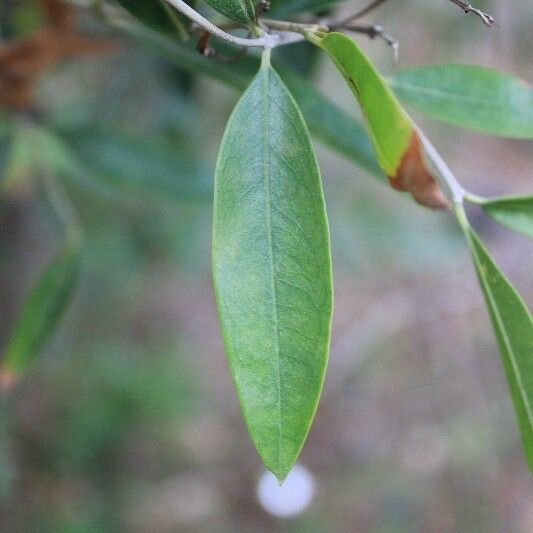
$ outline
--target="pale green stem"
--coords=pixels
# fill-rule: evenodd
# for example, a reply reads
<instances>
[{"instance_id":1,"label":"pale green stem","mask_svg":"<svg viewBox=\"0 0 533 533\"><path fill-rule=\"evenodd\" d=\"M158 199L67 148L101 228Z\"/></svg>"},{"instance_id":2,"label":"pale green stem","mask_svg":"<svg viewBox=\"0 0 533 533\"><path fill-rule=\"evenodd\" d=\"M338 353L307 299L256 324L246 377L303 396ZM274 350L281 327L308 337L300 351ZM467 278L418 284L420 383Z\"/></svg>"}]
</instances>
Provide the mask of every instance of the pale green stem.
<instances>
[{"instance_id":1,"label":"pale green stem","mask_svg":"<svg viewBox=\"0 0 533 533\"><path fill-rule=\"evenodd\" d=\"M183 1L184 0L164 0L168 3L198 25L213 35L232 44L243 47L254 47L273 48L279 43L279 36L275 35L265 34L259 38L241 38L228 33L216 26Z\"/></svg>"},{"instance_id":2,"label":"pale green stem","mask_svg":"<svg viewBox=\"0 0 533 533\"><path fill-rule=\"evenodd\" d=\"M416 129L427 156L433 164L437 173L437 178L442 186L445 188L451 201L455 204L462 204L467 195L466 191L456 178L454 174L433 145L421 130L417 127Z\"/></svg>"}]
</instances>

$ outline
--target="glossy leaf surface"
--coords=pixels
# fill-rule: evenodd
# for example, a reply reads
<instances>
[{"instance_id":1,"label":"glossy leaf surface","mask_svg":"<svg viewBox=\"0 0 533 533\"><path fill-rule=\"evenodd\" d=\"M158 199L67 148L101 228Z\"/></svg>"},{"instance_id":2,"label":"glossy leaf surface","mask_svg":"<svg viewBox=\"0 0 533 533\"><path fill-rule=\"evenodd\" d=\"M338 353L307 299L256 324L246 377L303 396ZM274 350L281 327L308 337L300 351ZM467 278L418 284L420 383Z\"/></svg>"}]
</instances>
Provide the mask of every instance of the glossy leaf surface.
<instances>
[{"instance_id":1,"label":"glossy leaf surface","mask_svg":"<svg viewBox=\"0 0 533 533\"><path fill-rule=\"evenodd\" d=\"M306 126L294 100L280 78L267 61L242 97L230 119L223 140L216 171L215 192L213 254L214 280L225 345L244 415L252 438L267 467L282 481L296 460L304 443L316 410L322 386L328 358L332 305L332 284L329 237L319 171Z\"/></svg>"},{"instance_id":2,"label":"glossy leaf surface","mask_svg":"<svg viewBox=\"0 0 533 533\"><path fill-rule=\"evenodd\" d=\"M7 386L21 376L35 360L53 334L62 315L69 303L79 277L80 257L80 236L76 233L70 233L63 248L47 267L31 291L21 311L5 355L0 365L0 386Z\"/></svg>"},{"instance_id":3,"label":"glossy leaf surface","mask_svg":"<svg viewBox=\"0 0 533 533\"><path fill-rule=\"evenodd\" d=\"M529 237L533 238L533 196L507 197L481 201L480 204L485 211L495 220L513 230Z\"/></svg>"},{"instance_id":4,"label":"glossy leaf surface","mask_svg":"<svg viewBox=\"0 0 533 533\"><path fill-rule=\"evenodd\" d=\"M220 13L231 19L235 20L244 24L254 20L255 16L255 10L253 0L204 0Z\"/></svg>"},{"instance_id":5,"label":"glossy leaf surface","mask_svg":"<svg viewBox=\"0 0 533 533\"><path fill-rule=\"evenodd\" d=\"M533 88L524 81L495 70L479 66L444 64L418 67L400 72L390 79L390 83L396 95L406 103L421 111L446 122L480 131L484 133L519 138L533 138Z\"/></svg>"}]
</instances>

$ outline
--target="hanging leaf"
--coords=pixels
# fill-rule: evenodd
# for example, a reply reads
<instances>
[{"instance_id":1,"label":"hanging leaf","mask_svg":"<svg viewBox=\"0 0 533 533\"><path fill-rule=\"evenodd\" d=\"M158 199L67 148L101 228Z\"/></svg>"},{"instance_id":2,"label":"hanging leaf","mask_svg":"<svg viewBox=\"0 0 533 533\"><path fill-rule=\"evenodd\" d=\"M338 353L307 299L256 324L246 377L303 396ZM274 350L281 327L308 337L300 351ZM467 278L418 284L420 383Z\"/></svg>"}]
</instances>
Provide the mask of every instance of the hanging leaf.
<instances>
[{"instance_id":1,"label":"hanging leaf","mask_svg":"<svg viewBox=\"0 0 533 533\"><path fill-rule=\"evenodd\" d=\"M344 34L335 33L309 35L308 39L328 53L343 76L360 104L366 119L379 163L390 178L391 185L397 190L410 192L419 204L434 208L449 208L449 202L425 161L421 142L413 122L397 101L389 87L355 42Z\"/></svg>"},{"instance_id":2,"label":"hanging leaf","mask_svg":"<svg viewBox=\"0 0 533 533\"><path fill-rule=\"evenodd\" d=\"M255 13L254 2L251 0L204 0L220 13L231 19L235 20L244 24L247 24L255 19Z\"/></svg>"},{"instance_id":3,"label":"hanging leaf","mask_svg":"<svg viewBox=\"0 0 533 533\"><path fill-rule=\"evenodd\" d=\"M421 111L446 122L480 131L484 133L519 138L533 138L533 88L526 82L493 69L478 66L445 64L418 67L405 70L392 77L389 81L396 95L406 103Z\"/></svg>"},{"instance_id":4,"label":"hanging leaf","mask_svg":"<svg viewBox=\"0 0 533 533\"><path fill-rule=\"evenodd\" d=\"M80 253L80 238L78 232L72 231L68 235L65 245L60 252L48 266L30 293L28 298L22 309L0 367L0 388L8 388L15 382L28 370L52 335L73 294L79 275Z\"/></svg>"},{"instance_id":5,"label":"hanging leaf","mask_svg":"<svg viewBox=\"0 0 533 533\"><path fill-rule=\"evenodd\" d=\"M242 97L231 117L224 136L216 170L215 191L213 253L214 281L225 346L243 411L252 438L267 467L281 480L285 478L300 453L316 411L327 363L332 309L332 287L329 237L319 170L303 118L294 100L268 60L264 59L261 69Z\"/></svg>"},{"instance_id":6,"label":"hanging leaf","mask_svg":"<svg viewBox=\"0 0 533 533\"><path fill-rule=\"evenodd\" d=\"M492 199L488 199L468 198L480 205L493 219L511 229L527 236L533 238L533 196L517 196L515 197L507 197Z\"/></svg>"},{"instance_id":7,"label":"hanging leaf","mask_svg":"<svg viewBox=\"0 0 533 533\"><path fill-rule=\"evenodd\" d=\"M533 473L533 317L517 291L499 269L480 239L468 223L463 213L458 214L471 249L478 276L487 304L498 341L515 409L517 414L527 461Z\"/></svg>"}]
</instances>

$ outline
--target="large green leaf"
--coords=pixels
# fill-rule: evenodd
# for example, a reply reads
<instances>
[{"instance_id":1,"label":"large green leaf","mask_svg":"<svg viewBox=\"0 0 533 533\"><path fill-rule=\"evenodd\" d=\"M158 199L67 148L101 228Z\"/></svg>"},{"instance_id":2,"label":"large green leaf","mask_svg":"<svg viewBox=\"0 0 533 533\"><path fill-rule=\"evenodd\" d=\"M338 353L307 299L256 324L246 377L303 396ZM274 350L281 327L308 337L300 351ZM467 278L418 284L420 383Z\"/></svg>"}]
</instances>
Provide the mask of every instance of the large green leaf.
<instances>
[{"instance_id":1,"label":"large green leaf","mask_svg":"<svg viewBox=\"0 0 533 533\"><path fill-rule=\"evenodd\" d=\"M319 171L305 124L296 103L279 76L266 61L240 100L227 126L218 160L215 183L213 258L214 280L224 340L236 386L250 434L267 467L282 481L300 453L316 411L327 365L332 307L332 286L329 237Z\"/></svg>"},{"instance_id":2,"label":"large green leaf","mask_svg":"<svg viewBox=\"0 0 533 533\"><path fill-rule=\"evenodd\" d=\"M498 341L515 409L517 414L527 461L533 473L533 318L525 303L507 278L503 275L478 236L470 226L461 210L459 217L471 249L478 276L487 304Z\"/></svg>"},{"instance_id":3,"label":"large green leaf","mask_svg":"<svg viewBox=\"0 0 533 533\"><path fill-rule=\"evenodd\" d=\"M342 154L382 180L384 175L375 157L371 142L365 129L358 121L318 91L313 83L287 69L277 69L300 106L305 119L313 135L332 149ZM131 36L143 44L143 50L150 49L155 53L181 68L208 76L239 90L243 90L251 80L259 65L258 59L250 54L233 63L225 63L211 60L199 54L191 43L177 43L137 25L126 24L117 19L114 24Z\"/></svg>"},{"instance_id":4,"label":"large green leaf","mask_svg":"<svg viewBox=\"0 0 533 533\"><path fill-rule=\"evenodd\" d=\"M415 108L444 121L490 134L521 138L533 138L533 88L526 82L495 70L478 66L445 64L417 67L402 71L390 79L391 85L398 97Z\"/></svg>"},{"instance_id":5,"label":"large green leaf","mask_svg":"<svg viewBox=\"0 0 533 533\"><path fill-rule=\"evenodd\" d=\"M54 163L58 171L86 181L93 185L98 184L125 192L148 194L155 197L173 200L193 199L204 200L210 199L212 192L212 173L198 159L194 159L182 154L178 147L162 141L148 141L102 129L66 131L60 133L62 140L70 150L68 158L60 154Z\"/></svg>"},{"instance_id":6,"label":"large green leaf","mask_svg":"<svg viewBox=\"0 0 533 533\"><path fill-rule=\"evenodd\" d=\"M493 199L475 199L474 201L480 204L485 211L494 219L500 223L512 229L529 237L533 238L533 196L517 196L515 197L505 197Z\"/></svg>"},{"instance_id":7,"label":"large green leaf","mask_svg":"<svg viewBox=\"0 0 533 533\"><path fill-rule=\"evenodd\" d=\"M251 0L204 0L216 10L229 18L237 21L246 24L254 20L255 14L254 2Z\"/></svg>"},{"instance_id":8,"label":"large green leaf","mask_svg":"<svg viewBox=\"0 0 533 533\"><path fill-rule=\"evenodd\" d=\"M67 239L63 248L48 266L29 294L20 314L6 352L0 367L0 385L7 386L24 374L39 354L54 332L59 321L70 300L79 276L80 256L80 237L77 231L72 231L67 234Z\"/></svg>"}]
</instances>

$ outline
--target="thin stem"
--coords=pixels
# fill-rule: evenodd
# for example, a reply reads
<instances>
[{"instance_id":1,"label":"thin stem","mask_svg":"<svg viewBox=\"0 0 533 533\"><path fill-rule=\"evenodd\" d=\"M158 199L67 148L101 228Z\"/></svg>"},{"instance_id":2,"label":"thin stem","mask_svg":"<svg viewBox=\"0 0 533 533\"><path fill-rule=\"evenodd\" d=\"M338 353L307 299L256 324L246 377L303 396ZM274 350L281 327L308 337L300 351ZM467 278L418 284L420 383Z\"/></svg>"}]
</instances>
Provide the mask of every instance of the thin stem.
<instances>
[{"instance_id":1,"label":"thin stem","mask_svg":"<svg viewBox=\"0 0 533 533\"><path fill-rule=\"evenodd\" d=\"M254 47L273 48L278 44L279 36L267 34L260 38L249 39L251 38L241 38L228 33L216 26L197 12L182 0L165 0L166 2L179 11L205 30L219 38L235 45L245 47Z\"/></svg>"},{"instance_id":2,"label":"thin stem","mask_svg":"<svg viewBox=\"0 0 533 533\"><path fill-rule=\"evenodd\" d=\"M454 213L459 224L462 229L463 230L468 241L472 240L471 239L470 231L471 227L467 217L466 212L464 206L462 202L456 202L454 205Z\"/></svg>"},{"instance_id":3,"label":"thin stem","mask_svg":"<svg viewBox=\"0 0 533 533\"><path fill-rule=\"evenodd\" d=\"M463 187L458 181L454 174L438 152L433 145L421 130L417 126L416 129L427 156L433 164L437 173L437 178L442 186L448 191L448 195L454 204L462 204L467 194L466 190Z\"/></svg>"},{"instance_id":4,"label":"thin stem","mask_svg":"<svg viewBox=\"0 0 533 533\"><path fill-rule=\"evenodd\" d=\"M344 26L361 18L376 9L387 0L374 0L371 4L359 11L340 21L339 21L334 25L339 26Z\"/></svg>"},{"instance_id":5,"label":"thin stem","mask_svg":"<svg viewBox=\"0 0 533 533\"><path fill-rule=\"evenodd\" d=\"M481 18L481 19L486 26L490 27L495 24L495 19L490 15L474 7L470 4L461 0L449 0L458 6L462 9L467 13L471 12Z\"/></svg>"},{"instance_id":6,"label":"thin stem","mask_svg":"<svg viewBox=\"0 0 533 533\"><path fill-rule=\"evenodd\" d=\"M375 0L362 10L361 10L339 21L325 20L321 22L327 25L331 25L339 27L345 26L359 19L373 11L388 0ZM495 19L490 15L474 7L469 3L462 0L449 0L458 6L467 13L472 13L478 16L486 26L490 27L495 24Z\"/></svg>"},{"instance_id":7,"label":"thin stem","mask_svg":"<svg viewBox=\"0 0 533 533\"><path fill-rule=\"evenodd\" d=\"M392 48L395 59L396 61L398 59L399 47L399 41L386 33L382 25L376 23L367 25L365 24L355 24L351 23L351 24L337 26L332 24L329 28L332 31L338 31L338 30L351 32L365 35L371 39L379 38Z\"/></svg>"},{"instance_id":8,"label":"thin stem","mask_svg":"<svg viewBox=\"0 0 533 533\"><path fill-rule=\"evenodd\" d=\"M270 28L283 31L294 32L303 34L309 31L329 31L328 27L319 24L309 23L301 23L289 21L285 21L269 19L260 19L264 24Z\"/></svg>"},{"instance_id":9,"label":"thin stem","mask_svg":"<svg viewBox=\"0 0 533 533\"><path fill-rule=\"evenodd\" d=\"M465 199L473 203L480 205L482 205L487 202L488 199L479 195L469 192L467 192L466 196L465 194Z\"/></svg>"}]
</instances>

